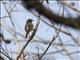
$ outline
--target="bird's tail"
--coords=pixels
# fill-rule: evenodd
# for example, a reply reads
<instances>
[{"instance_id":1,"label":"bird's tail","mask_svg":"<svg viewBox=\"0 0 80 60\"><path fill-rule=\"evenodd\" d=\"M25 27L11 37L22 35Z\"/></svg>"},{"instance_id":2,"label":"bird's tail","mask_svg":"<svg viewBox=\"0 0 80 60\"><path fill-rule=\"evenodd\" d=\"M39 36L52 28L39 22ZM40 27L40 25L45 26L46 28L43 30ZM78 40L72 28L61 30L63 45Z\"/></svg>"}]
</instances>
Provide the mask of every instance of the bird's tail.
<instances>
[{"instance_id":1,"label":"bird's tail","mask_svg":"<svg viewBox=\"0 0 80 60\"><path fill-rule=\"evenodd\" d=\"M29 33L28 31L25 36L26 39Z\"/></svg>"}]
</instances>

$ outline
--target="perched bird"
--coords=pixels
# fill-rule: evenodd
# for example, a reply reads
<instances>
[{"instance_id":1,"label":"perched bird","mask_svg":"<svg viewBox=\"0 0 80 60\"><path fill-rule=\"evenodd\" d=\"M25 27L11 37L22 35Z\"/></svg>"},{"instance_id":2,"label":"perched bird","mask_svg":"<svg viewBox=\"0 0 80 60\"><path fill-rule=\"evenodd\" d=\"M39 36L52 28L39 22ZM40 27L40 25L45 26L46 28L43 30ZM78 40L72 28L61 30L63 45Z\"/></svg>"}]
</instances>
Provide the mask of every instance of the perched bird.
<instances>
[{"instance_id":1,"label":"perched bird","mask_svg":"<svg viewBox=\"0 0 80 60\"><path fill-rule=\"evenodd\" d=\"M25 37L26 39L28 35L29 33L29 32L33 30L33 26L32 21L34 20L31 19L29 19L26 21L25 28L26 33Z\"/></svg>"}]
</instances>

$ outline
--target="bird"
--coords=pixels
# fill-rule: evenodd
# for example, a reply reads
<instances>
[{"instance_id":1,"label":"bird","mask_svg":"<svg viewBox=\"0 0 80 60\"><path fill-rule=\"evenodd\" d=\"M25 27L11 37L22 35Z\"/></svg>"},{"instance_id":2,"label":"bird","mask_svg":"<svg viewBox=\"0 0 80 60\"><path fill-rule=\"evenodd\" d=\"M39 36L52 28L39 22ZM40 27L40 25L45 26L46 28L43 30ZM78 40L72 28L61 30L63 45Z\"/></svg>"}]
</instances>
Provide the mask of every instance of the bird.
<instances>
[{"instance_id":1,"label":"bird","mask_svg":"<svg viewBox=\"0 0 80 60\"><path fill-rule=\"evenodd\" d=\"M33 26L32 22L33 20L32 19L29 19L26 21L25 28L26 33L25 38L27 38L27 37L30 31L31 32L33 30Z\"/></svg>"}]
</instances>

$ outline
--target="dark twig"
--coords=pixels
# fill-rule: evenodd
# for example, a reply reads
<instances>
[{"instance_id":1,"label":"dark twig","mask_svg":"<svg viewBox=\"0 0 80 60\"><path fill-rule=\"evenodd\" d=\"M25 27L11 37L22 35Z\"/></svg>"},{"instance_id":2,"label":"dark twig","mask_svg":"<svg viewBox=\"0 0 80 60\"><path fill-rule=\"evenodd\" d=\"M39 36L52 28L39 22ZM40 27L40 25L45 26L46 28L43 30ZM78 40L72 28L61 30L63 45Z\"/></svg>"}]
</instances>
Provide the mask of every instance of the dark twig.
<instances>
[{"instance_id":1,"label":"dark twig","mask_svg":"<svg viewBox=\"0 0 80 60\"><path fill-rule=\"evenodd\" d=\"M8 58L8 59L13 60L11 57L0 51L0 53L1 53Z\"/></svg>"},{"instance_id":2,"label":"dark twig","mask_svg":"<svg viewBox=\"0 0 80 60\"><path fill-rule=\"evenodd\" d=\"M0 46L1 47L0 50L1 48L3 52L8 56L10 55L6 52L2 46Z\"/></svg>"},{"instance_id":3,"label":"dark twig","mask_svg":"<svg viewBox=\"0 0 80 60\"><path fill-rule=\"evenodd\" d=\"M0 59L2 60L6 60L4 58L0 56Z\"/></svg>"}]
</instances>

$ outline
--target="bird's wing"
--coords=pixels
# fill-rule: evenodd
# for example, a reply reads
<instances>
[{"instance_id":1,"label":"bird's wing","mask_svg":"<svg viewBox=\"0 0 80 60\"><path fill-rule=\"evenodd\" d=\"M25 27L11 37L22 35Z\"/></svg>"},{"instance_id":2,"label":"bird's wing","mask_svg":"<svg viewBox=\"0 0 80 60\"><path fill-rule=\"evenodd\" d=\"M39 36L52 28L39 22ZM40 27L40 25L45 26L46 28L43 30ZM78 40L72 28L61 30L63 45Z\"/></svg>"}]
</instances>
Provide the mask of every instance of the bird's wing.
<instances>
[{"instance_id":1,"label":"bird's wing","mask_svg":"<svg viewBox=\"0 0 80 60\"><path fill-rule=\"evenodd\" d=\"M28 30L28 25L26 23L25 28L26 33Z\"/></svg>"}]
</instances>

